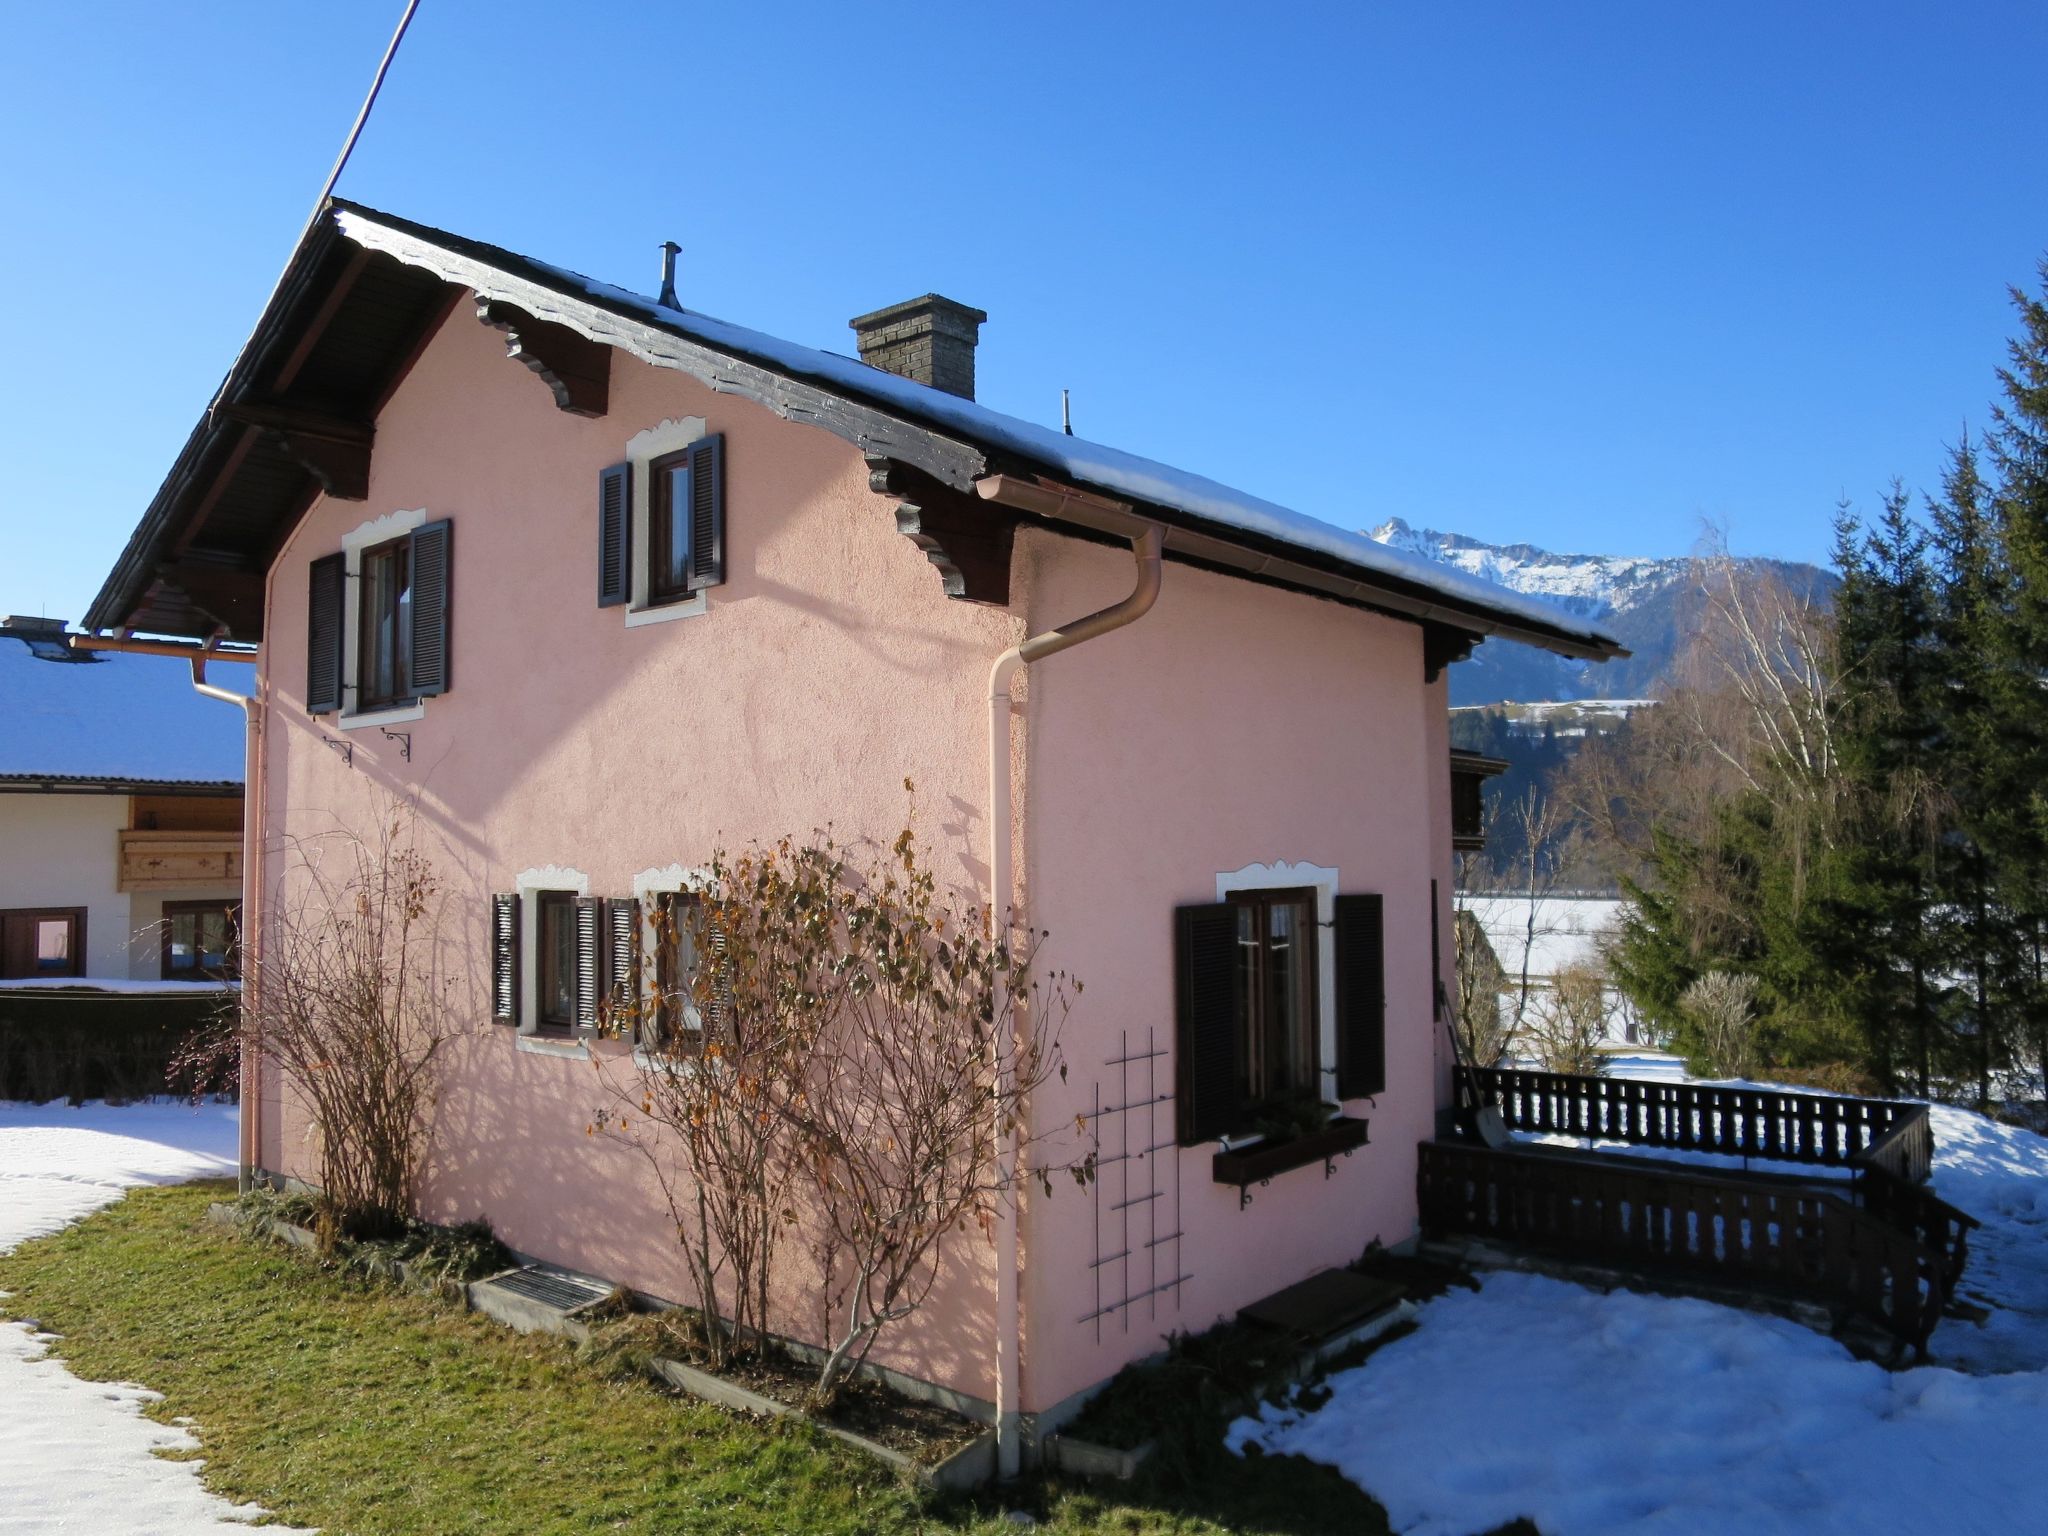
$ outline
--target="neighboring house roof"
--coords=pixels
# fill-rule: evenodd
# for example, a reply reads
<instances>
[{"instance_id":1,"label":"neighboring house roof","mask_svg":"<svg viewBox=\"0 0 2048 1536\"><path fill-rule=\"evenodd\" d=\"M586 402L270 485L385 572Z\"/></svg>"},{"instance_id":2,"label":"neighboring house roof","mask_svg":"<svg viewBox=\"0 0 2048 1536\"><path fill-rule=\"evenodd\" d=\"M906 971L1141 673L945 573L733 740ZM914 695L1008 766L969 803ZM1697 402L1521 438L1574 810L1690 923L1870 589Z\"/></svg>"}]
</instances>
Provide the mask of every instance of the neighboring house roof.
<instances>
[{"instance_id":1,"label":"neighboring house roof","mask_svg":"<svg viewBox=\"0 0 2048 1536\"><path fill-rule=\"evenodd\" d=\"M1496 633L1593 660L1627 653L1594 621L1183 470L1021 420L842 355L809 348L648 299L474 240L334 199L308 232L265 313L85 618L90 629L132 627L173 634L261 637L261 573L280 537L312 501L321 447L367 451L371 422L396 382L465 288L541 322L693 376L857 443L875 464L902 464L961 493L997 476L1031 479L1050 491L1041 520L1100 536L1121 531L1119 512L1164 525L1167 556L1398 613L1474 638ZM1058 494L1065 487L1103 499L1092 506Z\"/></svg>"},{"instance_id":2,"label":"neighboring house roof","mask_svg":"<svg viewBox=\"0 0 2048 1536\"><path fill-rule=\"evenodd\" d=\"M70 652L58 629L22 633L0 627L0 790L233 793L243 788L245 730L241 711L193 692L187 664L174 658ZM208 680L235 691L245 691L251 678L246 667L217 665Z\"/></svg>"},{"instance_id":3,"label":"neighboring house roof","mask_svg":"<svg viewBox=\"0 0 2048 1536\"><path fill-rule=\"evenodd\" d=\"M1618 932L1621 901L1612 898L1475 894L1460 897L1459 904L1477 918L1505 972L1512 978L1521 975L1525 954L1530 978L1547 982L1568 965L1600 963L1604 945Z\"/></svg>"}]
</instances>

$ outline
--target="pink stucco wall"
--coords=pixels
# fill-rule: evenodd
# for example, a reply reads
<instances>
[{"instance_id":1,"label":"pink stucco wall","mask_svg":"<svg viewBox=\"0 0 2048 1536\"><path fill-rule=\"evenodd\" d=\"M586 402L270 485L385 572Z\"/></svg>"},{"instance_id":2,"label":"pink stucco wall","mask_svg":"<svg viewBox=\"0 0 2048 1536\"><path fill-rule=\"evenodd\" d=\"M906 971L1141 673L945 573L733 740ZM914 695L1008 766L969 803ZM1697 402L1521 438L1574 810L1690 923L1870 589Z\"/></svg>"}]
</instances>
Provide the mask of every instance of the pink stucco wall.
<instances>
[{"instance_id":1,"label":"pink stucco wall","mask_svg":"<svg viewBox=\"0 0 2048 1536\"><path fill-rule=\"evenodd\" d=\"M554 864L585 872L593 895L629 895L634 873L830 823L841 840L891 837L907 813L902 780L917 781L916 821L945 881L987 899L985 688L990 660L1026 632L1111 602L1130 587L1128 555L1031 531L1020 534L1013 613L950 601L848 444L614 353L609 415L573 418L460 307L381 414L368 502L319 502L279 555L263 665L270 692L266 886L278 886L284 841L374 823L391 796L413 797L458 913L452 957L468 1028L449 1061L425 1214L440 1220L486 1214L517 1249L679 1300L691 1294L655 1188L632 1154L584 1134L604 1096L591 1063L527 1053L487 1017L485 904L524 868ZM1443 687L1423 685L1420 629L1383 617L1171 564L1158 607L1136 626L1031 669L1019 729L1019 885L1032 923L1054 934L1047 959L1087 985L1065 1037L1070 1081L1034 1108L1044 1126L1137 1090L1109 1061L1145 1037L1171 1051L1173 906L1215 899L1217 874L1277 859L1337 868L1342 889L1387 897L1389 1091L1370 1107L1373 1142L1324 1179L1316 1167L1277 1178L1247 1210L1208 1177L1209 1148L1155 1154L1161 1190L1182 1238L1112 1276L1094 1260L1130 1235L1095 1193L1066 1188L1026 1206L1024 1409L1042 1411L1160 1345L1306 1273L1411 1235L1416 1142L1431 1130L1439 1065L1428 1003L1428 880L1450 876ZM345 733L303 713L306 565L367 519L413 507L454 519L452 687L411 724L412 761L375 730ZM631 629L595 602L595 478L642 428L689 415L727 436L727 578L703 616ZM993 1251L974 1236L918 1327L902 1331L877 1358L983 1399L993 1397ZM266 1079L262 1163L308 1175L304 1119L279 1097ZM1186 1285L1083 1324L1100 1295L1168 1279L1177 1261ZM816 1335L813 1289L799 1271L781 1299L783 1327ZM1172 1059L1163 1056L1145 1090L1171 1095ZM1155 1141L1173 1139L1169 1101L1147 1123ZM352 768L321 737L353 741Z\"/></svg>"},{"instance_id":2,"label":"pink stucco wall","mask_svg":"<svg viewBox=\"0 0 2048 1536\"><path fill-rule=\"evenodd\" d=\"M466 930L455 951L473 1028L451 1058L425 1214L441 1219L486 1214L515 1248L681 1300L692 1296L654 1188L632 1155L584 1134L604 1096L590 1064L520 1052L508 1027L491 1025L484 981L486 899L526 868L560 864L588 874L591 894L627 895L638 870L705 863L713 849L831 825L841 840L894 835L910 809L902 782L916 780L918 825L944 879L979 892L986 882L981 793L987 659L1016 638L1017 621L998 611L946 601L927 558L896 532L892 504L870 493L863 460L844 442L615 354L610 413L593 421L556 411L543 385L504 355L504 339L458 310L380 415L368 501L318 503L281 554L263 664L277 696L267 760L272 833L306 839L337 825L373 828L379 796L413 794ZM453 519L452 687L411 724L411 763L374 729L347 732L304 713L306 564L368 518L415 507ZM693 415L726 437L728 577L702 616L628 629L618 608L596 607L596 477L642 428ZM963 1249L973 1268L926 1331L898 1339L893 1362L986 1398L994 1392L986 1354L989 1254ZM302 1122L266 1116L265 1164L306 1173ZM783 1319L793 1332L816 1332L811 1299L794 1285ZM319 739L352 741L353 769Z\"/></svg>"},{"instance_id":3,"label":"pink stucco wall","mask_svg":"<svg viewBox=\"0 0 2048 1536\"><path fill-rule=\"evenodd\" d=\"M1032 924L1051 933L1047 959L1081 977L1087 987L1068 1040L1069 1079L1042 1092L1035 1123L1054 1127L1099 1105L1165 1103L1098 1118L1103 1153L1116 1158L1090 1193L1065 1188L1031 1202L1026 1228L1026 1407L1042 1411L1164 1344L1170 1332L1195 1331L1307 1274L1354 1260L1374 1238L1392 1245L1414 1232L1416 1143L1432 1132L1436 1102L1428 911L1431 878L1448 879L1448 807L1443 688L1424 685L1421 630L1409 623L1170 563L1156 608L1135 625L1034 667L1029 678L1026 890ZM1338 893L1381 892L1387 921L1387 1092L1345 1108L1370 1117L1372 1140L1325 1177L1320 1164L1279 1175L1240 1211L1237 1189L1212 1182L1210 1146L1173 1148L1173 908L1217 899L1217 876L1279 862L1335 869ZM1131 583L1128 555L1034 534L1024 540L1033 629L1114 601ZM1151 1064L1114 1064L1151 1048L1170 1052ZM1184 1274L1185 1284L1116 1307Z\"/></svg>"}]
</instances>

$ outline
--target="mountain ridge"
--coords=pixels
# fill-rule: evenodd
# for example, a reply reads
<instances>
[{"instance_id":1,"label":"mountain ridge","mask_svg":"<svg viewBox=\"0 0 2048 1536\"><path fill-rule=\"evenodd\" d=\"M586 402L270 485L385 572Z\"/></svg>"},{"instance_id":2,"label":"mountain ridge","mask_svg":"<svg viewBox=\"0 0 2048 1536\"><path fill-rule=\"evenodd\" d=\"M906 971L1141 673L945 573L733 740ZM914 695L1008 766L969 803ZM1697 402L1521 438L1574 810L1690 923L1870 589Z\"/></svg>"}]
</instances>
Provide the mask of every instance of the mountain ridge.
<instances>
[{"instance_id":1,"label":"mountain ridge","mask_svg":"<svg viewBox=\"0 0 2048 1536\"><path fill-rule=\"evenodd\" d=\"M1632 653L1628 658L1604 663L1579 662L1514 641L1491 639L1451 670L1451 704L1464 705L1652 696L1669 679L1680 649L1682 608L1689 591L1690 558L1562 554L1528 543L1496 545L1461 534L1416 527L1394 516L1365 534L1390 547L1482 577L1514 591L1541 598L1580 618L1600 620ZM1834 575L1814 565L1761 557L1740 557L1736 565L1750 579L1778 578L1797 590L1826 599L1838 583Z\"/></svg>"}]
</instances>

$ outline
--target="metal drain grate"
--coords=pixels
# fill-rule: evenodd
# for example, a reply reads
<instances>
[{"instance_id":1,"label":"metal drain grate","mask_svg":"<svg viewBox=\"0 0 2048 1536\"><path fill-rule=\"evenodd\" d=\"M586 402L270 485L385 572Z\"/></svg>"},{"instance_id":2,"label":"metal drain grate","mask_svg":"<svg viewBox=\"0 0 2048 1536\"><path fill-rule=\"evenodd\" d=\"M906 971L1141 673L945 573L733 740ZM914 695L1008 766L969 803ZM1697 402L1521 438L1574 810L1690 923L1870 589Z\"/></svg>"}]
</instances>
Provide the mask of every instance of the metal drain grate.
<instances>
[{"instance_id":1,"label":"metal drain grate","mask_svg":"<svg viewBox=\"0 0 2048 1536\"><path fill-rule=\"evenodd\" d=\"M487 1283L491 1286L559 1310L566 1313L603 1299L609 1294L609 1289L600 1284L535 1266L492 1278Z\"/></svg>"}]
</instances>

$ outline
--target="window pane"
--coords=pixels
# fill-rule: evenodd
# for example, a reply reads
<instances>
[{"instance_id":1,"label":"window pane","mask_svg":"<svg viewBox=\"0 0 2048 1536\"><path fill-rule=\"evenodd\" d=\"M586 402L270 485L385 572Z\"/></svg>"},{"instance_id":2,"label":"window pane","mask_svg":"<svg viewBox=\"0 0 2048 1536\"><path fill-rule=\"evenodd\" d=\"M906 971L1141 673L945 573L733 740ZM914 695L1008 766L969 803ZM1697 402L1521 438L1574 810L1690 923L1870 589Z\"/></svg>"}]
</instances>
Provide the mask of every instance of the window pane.
<instances>
[{"instance_id":1,"label":"window pane","mask_svg":"<svg viewBox=\"0 0 2048 1536\"><path fill-rule=\"evenodd\" d=\"M539 960L539 991L538 1010L541 1023L573 1024L575 998L576 936L573 898L551 895L542 897Z\"/></svg>"},{"instance_id":2,"label":"window pane","mask_svg":"<svg viewBox=\"0 0 2048 1536\"><path fill-rule=\"evenodd\" d=\"M72 922L70 918L39 919L36 926L36 970L42 973L68 973L72 968Z\"/></svg>"},{"instance_id":3,"label":"window pane","mask_svg":"<svg viewBox=\"0 0 2048 1536\"><path fill-rule=\"evenodd\" d=\"M668 469L664 474L665 494L665 521L662 553L663 567L657 578L665 591L678 592L684 589L687 577L687 557L690 539L688 519L691 502L689 473L686 462Z\"/></svg>"},{"instance_id":4,"label":"window pane","mask_svg":"<svg viewBox=\"0 0 2048 1536\"><path fill-rule=\"evenodd\" d=\"M198 914L191 912L179 912L170 915L166 920L169 929L168 970L174 973L190 972L198 965L197 946Z\"/></svg>"},{"instance_id":5,"label":"window pane","mask_svg":"<svg viewBox=\"0 0 2048 1536\"><path fill-rule=\"evenodd\" d=\"M678 1031L688 1036L701 1036L703 1023L692 994L698 962L689 904L674 898L664 902L657 966L660 1026L664 1037L673 1040Z\"/></svg>"},{"instance_id":6,"label":"window pane","mask_svg":"<svg viewBox=\"0 0 2048 1536\"><path fill-rule=\"evenodd\" d=\"M1269 934L1271 1005L1272 1091L1279 1093L1306 1093L1316 1088L1312 1066L1315 1060L1313 987L1313 916L1303 902L1276 903L1269 911Z\"/></svg>"}]
</instances>

